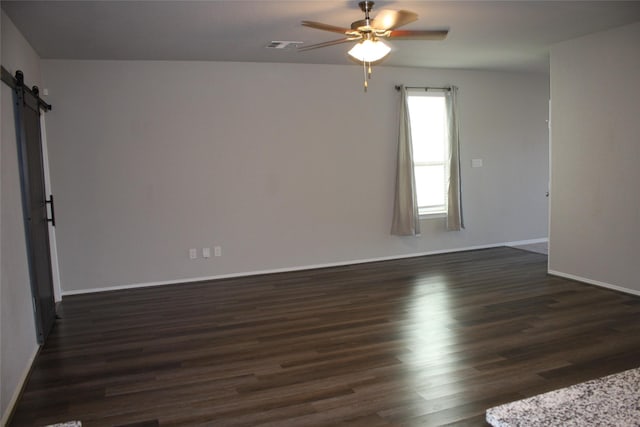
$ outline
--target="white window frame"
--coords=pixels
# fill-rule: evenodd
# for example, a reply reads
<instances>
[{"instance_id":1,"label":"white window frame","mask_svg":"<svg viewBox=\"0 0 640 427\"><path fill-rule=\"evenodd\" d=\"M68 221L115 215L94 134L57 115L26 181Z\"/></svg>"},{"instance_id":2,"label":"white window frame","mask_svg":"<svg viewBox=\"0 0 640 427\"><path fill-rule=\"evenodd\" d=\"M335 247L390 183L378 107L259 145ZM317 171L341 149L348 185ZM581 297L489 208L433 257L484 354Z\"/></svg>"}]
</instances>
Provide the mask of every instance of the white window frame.
<instances>
[{"instance_id":1,"label":"white window frame","mask_svg":"<svg viewBox=\"0 0 640 427\"><path fill-rule=\"evenodd\" d=\"M443 166L444 180L443 193L444 205L418 206L419 214L421 218L427 217L434 218L446 217L448 211L447 200L447 192L449 168L448 160L449 152L448 142L445 137L442 142L444 146L442 161L420 162L414 160L413 164L414 170L414 177L416 177L416 168L423 166ZM445 98L444 91L435 89L426 90L422 88L420 89L407 89L407 95L409 98L414 97L434 97ZM412 115L411 107L409 107L408 112L410 120L413 124L413 120L418 120L418 118ZM415 146L421 142L414 139L412 134L412 145L415 153ZM415 183L417 189L421 184L416 178ZM447 114L445 109L445 115Z\"/></svg>"}]
</instances>

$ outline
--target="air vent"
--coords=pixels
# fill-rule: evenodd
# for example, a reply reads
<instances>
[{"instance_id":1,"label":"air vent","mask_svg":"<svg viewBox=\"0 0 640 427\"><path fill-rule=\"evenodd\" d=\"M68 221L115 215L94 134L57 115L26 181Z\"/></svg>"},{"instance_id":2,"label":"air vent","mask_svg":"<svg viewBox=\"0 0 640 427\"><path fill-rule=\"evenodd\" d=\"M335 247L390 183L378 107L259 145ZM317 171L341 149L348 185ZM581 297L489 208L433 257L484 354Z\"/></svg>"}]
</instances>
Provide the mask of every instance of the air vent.
<instances>
[{"instance_id":1,"label":"air vent","mask_svg":"<svg viewBox=\"0 0 640 427\"><path fill-rule=\"evenodd\" d=\"M303 44L303 42L297 41L272 41L264 47L271 49L294 49Z\"/></svg>"}]
</instances>

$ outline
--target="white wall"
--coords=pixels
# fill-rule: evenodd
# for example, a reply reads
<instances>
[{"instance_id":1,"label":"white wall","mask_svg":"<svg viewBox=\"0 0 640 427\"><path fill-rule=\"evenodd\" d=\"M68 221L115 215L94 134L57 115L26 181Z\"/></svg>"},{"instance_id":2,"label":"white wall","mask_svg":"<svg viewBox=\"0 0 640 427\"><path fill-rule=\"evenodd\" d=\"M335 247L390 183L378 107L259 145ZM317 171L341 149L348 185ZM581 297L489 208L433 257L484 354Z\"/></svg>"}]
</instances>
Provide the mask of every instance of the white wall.
<instances>
[{"instance_id":1,"label":"white wall","mask_svg":"<svg viewBox=\"0 0 640 427\"><path fill-rule=\"evenodd\" d=\"M0 86L1 103L0 186L0 316L1 351L0 360L0 412L2 416L1 426L5 423L38 348L36 340L34 318L32 308L20 190L16 136L13 111L12 90L2 82ZM2 65L13 75L17 69L22 70L29 85L39 84L41 80L39 57L18 31L3 11L1 21L1 43Z\"/></svg>"},{"instance_id":2,"label":"white wall","mask_svg":"<svg viewBox=\"0 0 640 427\"><path fill-rule=\"evenodd\" d=\"M552 172L550 222L550 248L549 269L553 273L640 294L638 258L640 251L640 193L637 188L640 181L640 117L640 23L631 25L569 41L554 46L551 52L552 132Z\"/></svg>"},{"instance_id":3,"label":"white wall","mask_svg":"<svg viewBox=\"0 0 640 427\"><path fill-rule=\"evenodd\" d=\"M43 73L54 109L46 116L52 179L56 192L58 247L63 293L67 293L138 284L154 283L399 256L547 237L548 134L546 124L548 104L548 75L376 67L368 94L362 92L361 69L355 66L231 63L43 60ZM424 221L422 238L390 237L395 166L397 93L394 84L418 85L457 84L460 89L461 154L466 231L444 232L444 219ZM222 258L188 260L188 248L215 247L222 246ZM471 158L484 158L484 168L470 169Z\"/></svg>"}]
</instances>

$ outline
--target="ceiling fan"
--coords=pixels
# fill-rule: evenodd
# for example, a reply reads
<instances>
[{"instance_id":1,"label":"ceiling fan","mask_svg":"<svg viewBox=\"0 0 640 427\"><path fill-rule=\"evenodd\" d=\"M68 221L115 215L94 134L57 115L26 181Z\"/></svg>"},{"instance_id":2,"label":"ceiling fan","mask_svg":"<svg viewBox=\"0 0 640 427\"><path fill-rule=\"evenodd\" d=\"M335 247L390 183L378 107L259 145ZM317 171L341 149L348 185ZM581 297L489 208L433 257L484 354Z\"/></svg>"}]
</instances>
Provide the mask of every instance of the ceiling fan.
<instances>
[{"instance_id":1,"label":"ceiling fan","mask_svg":"<svg viewBox=\"0 0 640 427\"><path fill-rule=\"evenodd\" d=\"M429 30L399 30L398 28L418 20L418 14L404 10L381 10L374 18L370 18L370 13L375 3L367 0L358 2L359 7L365 15L364 19L353 22L349 28L345 28L313 21L302 21L302 25L311 28L342 34L346 37L339 39L298 48L299 51L306 51L351 42L356 42L355 46L347 53L355 59L363 63L365 74L364 89L367 90L368 80L371 76L371 63L378 61L385 57L392 50L380 39L419 40L444 40L448 33L448 29Z\"/></svg>"}]
</instances>

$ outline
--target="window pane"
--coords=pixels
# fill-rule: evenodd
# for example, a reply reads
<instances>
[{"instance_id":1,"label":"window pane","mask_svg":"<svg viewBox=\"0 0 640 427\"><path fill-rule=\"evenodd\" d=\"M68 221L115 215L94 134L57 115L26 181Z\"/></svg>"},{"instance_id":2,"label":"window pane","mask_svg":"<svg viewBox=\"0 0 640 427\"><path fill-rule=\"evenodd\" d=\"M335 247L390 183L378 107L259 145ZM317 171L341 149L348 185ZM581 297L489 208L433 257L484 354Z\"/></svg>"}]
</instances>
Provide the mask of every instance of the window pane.
<instances>
[{"instance_id":1,"label":"window pane","mask_svg":"<svg viewBox=\"0 0 640 427\"><path fill-rule=\"evenodd\" d=\"M425 214L446 211L446 196L445 192L447 147L446 105L444 95L440 93L427 93L423 91L408 95L408 104L411 127L417 198L421 214Z\"/></svg>"},{"instance_id":2,"label":"window pane","mask_svg":"<svg viewBox=\"0 0 640 427\"><path fill-rule=\"evenodd\" d=\"M442 206L444 209L445 201L445 168L442 164L437 166L419 166L415 167L415 178L416 182L418 203L419 207L432 206Z\"/></svg>"},{"instance_id":3,"label":"window pane","mask_svg":"<svg viewBox=\"0 0 640 427\"><path fill-rule=\"evenodd\" d=\"M432 162L437 161L442 162L445 158L446 118L445 101L443 96L409 96L408 100L413 146L414 162Z\"/></svg>"}]
</instances>

